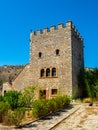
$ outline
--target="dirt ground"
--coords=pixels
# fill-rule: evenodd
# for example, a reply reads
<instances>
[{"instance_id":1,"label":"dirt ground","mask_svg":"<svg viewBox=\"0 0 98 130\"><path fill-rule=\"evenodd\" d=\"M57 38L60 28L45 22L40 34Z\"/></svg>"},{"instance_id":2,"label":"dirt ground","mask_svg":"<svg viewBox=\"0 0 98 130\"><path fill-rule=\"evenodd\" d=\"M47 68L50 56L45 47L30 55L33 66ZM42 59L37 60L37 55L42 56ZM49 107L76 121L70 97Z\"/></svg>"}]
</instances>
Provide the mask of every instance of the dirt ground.
<instances>
[{"instance_id":1,"label":"dirt ground","mask_svg":"<svg viewBox=\"0 0 98 130\"><path fill-rule=\"evenodd\" d=\"M72 115L66 119L57 126L52 130L98 130L98 106L93 106L89 107L91 106L84 106L86 105L83 106L77 111Z\"/></svg>"}]
</instances>

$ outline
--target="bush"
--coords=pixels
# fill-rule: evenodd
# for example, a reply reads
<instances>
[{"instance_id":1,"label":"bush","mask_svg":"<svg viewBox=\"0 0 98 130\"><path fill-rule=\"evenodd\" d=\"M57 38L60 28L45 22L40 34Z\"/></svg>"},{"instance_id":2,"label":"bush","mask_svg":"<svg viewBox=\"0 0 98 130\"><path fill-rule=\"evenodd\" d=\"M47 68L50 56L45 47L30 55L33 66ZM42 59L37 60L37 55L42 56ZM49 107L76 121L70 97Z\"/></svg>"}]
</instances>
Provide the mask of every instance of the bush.
<instances>
[{"instance_id":1,"label":"bush","mask_svg":"<svg viewBox=\"0 0 98 130\"><path fill-rule=\"evenodd\" d=\"M48 100L42 99L44 100L37 100L33 103L33 107L32 112L33 116L37 118L45 115L52 112L57 111L57 110L66 106L69 105L71 100L70 99L68 96L59 96L61 97L53 98Z\"/></svg>"},{"instance_id":2,"label":"bush","mask_svg":"<svg viewBox=\"0 0 98 130\"><path fill-rule=\"evenodd\" d=\"M4 101L3 95L2 97L0 94L0 102L3 101Z\"/></svg>"},{"instance_id":3,"label":"bush","mask_svg":"<svg viewBox=\"0 0 98 130\"><path fill-rule=\"evenodd\" d=\"M0 102L0 122L3 122L3 116L6 115L7 112L9 108L9 104L5 102L1 101L3 102Z\"/></svg>"},{"instance_id":4,"label":"bush","mask_svg":"<svg viewBox=\"0 0 98 130\"><path fill-rule=\"evenodd\" d=\"M90 103L91 102L91 98L85 98L84 100L83 98L83 103Z\"/></svg>"},{"instance_id":5,"label":"bush","mask_svg":"<svg viewBox=\"0 0 98 130\"><path fill-rule=\"evenodd\" d=\"M38 118L48 113L47 112L46 100L42 99L44 100L36 100L33 104L33 106L32 113L34 117Z\"/></svg>"},{"instance_id":6,"label":"bush","mask_svg":"<svg viewBox=\"0 0 98 130\"><path fill-rule=\"evenodd\" d=\"M71 100L71 98L69 96L65 95L64 95L62 99L63 101L63 107L68 106L70 104Z\"/></svg>"},{"instance_id":7,"label":"bush","mask_svg":"<svg viewBox=\"0 0 98 130\"><path fill-rule=\"evenodd\" d=\"M19 97L19 99L18 103L20 107L24 107L29 108L32 106L34 99L34 92L35 88L33 86L29 86L28 88L27 86Z\"/></svg>"},{"instance_id":8,"label":"bush","mask_svg":"<svg viewBox=\"0 0 98 130\"><path fill-rule=\"evenodd\" d=\"M12 110L16 109L19 105L18 103L19 97L21 94L21 92L15 91L11 91L13 90L9 91L4 95L4 99L6 103L7 102L10 106Z\"/></svg>"},{"instance_id":9,"label":"bush","mask_svg":"<svg viewBox=\"0 0 98 130\"><path fill-rule=\"evenodd\" d=\"M59 97L55 98L56 106L57 108L55 109L58 109L63 108L63 104L64 100L63 102L63 96L57 96Z\"/></svg>"},{"instance_id":10,"label":"bush","mask_svg":"<svg viewBox=\"0 0 98 130\"><path fill-rule=\"evenodd\" d=\"M54 112L55 111L57 107L56 104L55 99L49 99L51 100L47 100L47 104L45 105L47 105L47 109L48 113Z\"/></svg>"},{"instance_id":11,"label":"bush","mask_svg":"<svg viewBox=\"0 0 98 130\"><path fill-rule=\"evenodd\" d=\"M12 110L14 111L10 110L8 112L6 122L7 125L14 125L19 126L22 122L22 120L25 116L25 110L26 112L25 108L21 107L23 108L19 108Z\"/></svg>"}]
</instances>

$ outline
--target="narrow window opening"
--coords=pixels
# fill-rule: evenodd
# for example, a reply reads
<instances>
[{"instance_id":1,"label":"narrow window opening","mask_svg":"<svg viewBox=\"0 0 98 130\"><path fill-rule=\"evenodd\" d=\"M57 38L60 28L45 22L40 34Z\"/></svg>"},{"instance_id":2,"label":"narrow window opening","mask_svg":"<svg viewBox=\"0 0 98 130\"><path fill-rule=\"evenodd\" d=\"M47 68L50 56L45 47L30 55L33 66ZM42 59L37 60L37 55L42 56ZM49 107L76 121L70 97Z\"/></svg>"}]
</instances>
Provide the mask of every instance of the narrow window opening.
<instances>
[{"instance_id":1,"label":"narrow window opening","mask_svg":"<svg viewBox=\"0 0 98 130\"><path fill-rule=\"evenodd\" d=\"M43 57L42 56L42 53L40 51L39 53L39 58Z\"/></svg>"},{"instance_id":2,"label":"narrow window opening","mask_svg":"<svg viewBox=\"0 0 98 130\"><path fill-rule=\"evenodd\" d=\"M40 99L46 99L46 90L41 90L40 89L39 94Z\"/></svg>"},{"instance_id":3,"label":"narrow window opening","mask_svg":"<svg viewBox=\"0 0 98 130\"><path fill-rule=\"evenodd\" d=\"M48 67L46 70L46 77L49 77L50 75L50 69Z\"/></svg>"},{"instance_id":4,"label":"narrow window opening","mask_svg":"<svg viewBox=\"0 0 98 130\"><path fill-rule=\"evenodd\" d=\"M52 68L52 76L55 77L56 75L56 68Z\"/></svg>"},{"instance_id":5,"label":"narrow window opening","mask_svg":"<svg viewBox=\"0 0 98 130\"><path fill-rule=\"evenodd\" d=\"M40 76L40 77L44 77L44 69L41 69Z\"/></svg>"},{"instance_id":6,"label":"narrow window opening","mask_svg":"<svg viewBox=\"0 0 98 130\"><path fill-rule=\"evenodd\" d=\"M59 49L56 50L56 55L59 55L60 53Z\"/></svg>"}]
</instances>

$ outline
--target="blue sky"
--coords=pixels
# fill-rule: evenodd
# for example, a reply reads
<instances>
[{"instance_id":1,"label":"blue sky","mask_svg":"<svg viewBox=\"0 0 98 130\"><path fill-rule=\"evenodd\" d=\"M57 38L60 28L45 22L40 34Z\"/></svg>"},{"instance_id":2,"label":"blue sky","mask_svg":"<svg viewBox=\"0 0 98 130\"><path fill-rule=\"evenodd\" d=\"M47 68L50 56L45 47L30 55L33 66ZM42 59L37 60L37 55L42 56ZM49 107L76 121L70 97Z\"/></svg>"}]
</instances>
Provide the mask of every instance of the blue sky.
<instances>
[{"instance_id":1,"label":"blue sky","mask_svg":"<svg viewBox=\"0 0 98 130\"><path fill-rule=\"evenodd\" d=\"M98 0L0 0L0 48L1 46L0 53L0 66L5 65L20 65L29 63L29 44L30 32L31 28L34 32L35 31L39 29L43 29L46 27L50 28L51 25L56 25L56 27L59 23L63 23L65 24L67 20L72 20L74 24L84 39L84 47L85 45L84 51L85 63L85 67L89 67L93 68L98 67L98 57L97 59L98 53Z\"/></svg>"}]
</instances>

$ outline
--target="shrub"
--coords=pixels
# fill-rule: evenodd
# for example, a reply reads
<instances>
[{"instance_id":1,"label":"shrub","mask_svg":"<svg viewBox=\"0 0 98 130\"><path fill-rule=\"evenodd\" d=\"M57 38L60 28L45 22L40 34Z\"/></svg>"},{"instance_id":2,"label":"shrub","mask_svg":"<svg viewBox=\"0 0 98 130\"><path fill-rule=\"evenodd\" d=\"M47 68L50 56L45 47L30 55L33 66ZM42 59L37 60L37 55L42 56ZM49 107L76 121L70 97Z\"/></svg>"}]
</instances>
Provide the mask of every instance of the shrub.
<instances>
[{"instance_id":1,"label":"shrub","mask_svg":"<svg viewBox=\"0 0 98 130\"><path fill-rule=\"evenodd\" d=\"M57 107L56 104L55 99L49 99L51 100L47 100L47 109L48 113L53 112L55 111Z\"/></svg>"},{"instance_id":2,"label":"shrub","mask_svg":"<svg viewBox=\"0 0 98 130\"><path fill-rule=\"evenodd\" d=\"M18 106L18 101L19 97L21 94L21 92L15 91L11 91L13 90L9 91L4 95L4 99L6 103L7 102L10 106L12 110L16 109Z\"/></svg>"},{"instance_id":3,"label":"shrub","mask_svg":"<svg viewBox=\"0 0 98 130\"><path fill-rule=\"evenodd\" d=\"M55 98L56 106L57 108L56 109L64 108L63 107L63 96L57 96L59 97Z\"/></svg>"},{"instance_id":4,"label":"shrub","mask_svg":"<svg viewBox=\"0 0 98 130\"><path fill-rule=\"evenodd\" d=\"M71 100L70 99L68 96L59 96L61 97L53 98L48 100L42 99L44 100L37 100L33 103L33 107L32 112L33 116L37 118L43 116L47 114L58 110L59 109L64 107L65 106L69 105Z\"/></svg>"},{"instance_id":5,"label":"shrub","mask_svg":"<svg viewBox=\"0 0 98 130\"><path fill-rule=\"evenodd\" d=\"M71 98L69 96L65 95L64 95L62 101L63 99L63 107L68 106L70 104L71 100Z\"/></svg>"},{"instance_id":6,"label":"shrub","mask_svg":"<svg viewBox=\"0 0 98 130\"><path fill-rule=\"evenodd\" d=\"M3 101L4 101L3 95L2 97L0 94L0 102Z\"/></svg>"},{"instance_id":7,"label":"shrub","mask_svg":"<svg viewBox=\"0 0 98 130\"><path fill-rule=\"evenodd\" d=\"M33 103L33 107L32 112L33 116L37 118L42 116L48 113L47 112L46 100L42 99L44 100L37 100Z\"/></svg>"},{"instance_id":8,"label":"shrub","mask_svg":"<svg viewBox=\"0 0 98 130\"><path fill-rule=\"evenodd\" d=\"M27 86L19 97L19 99L18 103L20 107L25 107L30 108L32 106L34 99L34 92L35 88L33 86L29 86L28 88Z\"/></svg>"},{"instance_id":9,"label":"shrub","mask_svg":"<svg viewBox=\"0 0 98 130\"><path fill-rule=\"evenodd\" d=\"M2 101L1 103L0 101L0 122L3 122L3 116L6 115L7 111L8 111L9 105L8 103Z\"/></svg>"},{"instance_id":10,"label":"shrub","mask_svg":"<svg viewBox=\"0 0 98 130\"><path fill-rule=\"evenodd\" d=\"M25 116L25 110L26 112L25 108L21 107L23 108L18 108L13 110L9 110L7 116L8 119L6 120L7 122L6 121L7 125L14 125L19 126L22 122L22 120Z\"/></svg>"},{"instance_id":11,"label":"shrub","mask_svg":"<svg viewBox=\"0 0 98 130\"><path fill-rule=\"evenodd\" d=\"M91 98L84 98L83 101L83 103L90 103L91 102Z\"/></svg>"}]
</instances>

